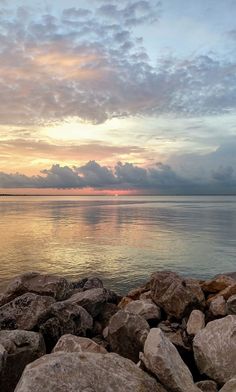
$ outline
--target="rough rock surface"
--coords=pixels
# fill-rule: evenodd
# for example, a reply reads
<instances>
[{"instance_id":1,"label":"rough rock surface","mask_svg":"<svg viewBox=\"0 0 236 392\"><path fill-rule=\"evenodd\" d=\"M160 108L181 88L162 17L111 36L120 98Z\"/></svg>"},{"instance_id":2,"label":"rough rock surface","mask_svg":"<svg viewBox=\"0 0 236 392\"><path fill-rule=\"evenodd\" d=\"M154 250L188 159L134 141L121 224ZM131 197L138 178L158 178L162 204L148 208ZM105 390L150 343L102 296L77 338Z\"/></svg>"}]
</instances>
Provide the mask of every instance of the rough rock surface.
<instances>
[{"instance_id":1,"label":"rough rock surface","mask_svg":"<svg viewBox=\"0 0 236 392\"><path fill-rule=\"evenodd\" d=\"M144 347L144 353L139 355L145 366L151 373L155 374L162 384L169 390L175 392L201 392L194 384L192 376L189 370L181 358L177 350L169 340L163 333L160 328L152 328L146 340Z\"/></svg>"},{"instance_id":2,"label":"rough rock surface","mask_svg":"<svg viewBox=\"0 0 236 392\"><path fill-rule=\"evenodd\" d=\"M135 300L128 304L124 309L124 310L138 315L142 317L146 320L160 320L161 318L161 312L160 308L151 301L147 300Z\"/></svg>"},{"instance_id":3,"label":"rough rock surface","mask_svg":"<svg viewBox=\"0 0 236 392\"><path fill-rule=\"evenodd\" d=\"M86 309L89 314L94 317L98 316L98 314L102 311L103 307L103 306L107 301L107 293L105 289L101 288L93 288L95 289L85 290L87 291L77 293L67 300L68 303L78 304L79 305Z\"/></svg>"},{"instance_id":4,"label":"rough rock surface","mask_svg":"<svg viewBox=\"0 0 236 392\"><path fill-rule=\"evenodd\" d=\"M61 301L63 302L58 302L52 305L48 311L43 315L39 321L39 330L43 335L47 346L50 350L57 342L61 336L67 334L71 334L85 336L88 331L92 329L93 324L93 320L89 313L82 307L74 303L70 303L67 301Z\"/></svg>"},{"instance_id":5,"label":"rough rock surface","mask_svg":"<svg viewBox=\"0 0 236 392\"><path fill-rule=\"evenodd\" d=\"M107 350L102 346L96 343L92 340L84 337L80 337L69 334L65 335L63 335L59 340L53 350L53 352L57 352L61 351L66 352L89 352L105 354L107 353Z\"/></svg>"},{"instance_id":6,"label":"rough rock surface","mask_svg":"<svg viewBox=\"0 0 236 392\"><path fill-rule=\"evenodd\" d=\"M115 354L71 353L58 352L53 354L47 355L27 366L15 391L16 392L92 392L152 392L164 392L164 389L151 377L130 361Z\"/></svg>"},{"instance_id":7,"label":"rough rock surface","mask_svg":"<svg viewBox=\"0 0 236 392\"><path fill-rule=\"evenodd\" d=\"M199 310L193 310L191 313L187 323L187 333L190 335L195 335L201 330L205 327L205 317L204 313Z\"/></svg>"},{"instance_id":8,"label":"rough rock surface","mask_svg":"<svg viewBox=\"0 0 236 392\"><path fill-rule=\"evenodd\" d=\"M223 296L219 296L217 297L211 301L209 309L211 314L216 317L221 316L226 316L226 302Z\"/></svg>"},{"instance_id":9,"label":"rough rock surface","mask_svg":"<svg viewBox=\"0 0 236 392\"><path fill-rule=\"evenodd\" d=\"M225 289L229 286L235 283L235 280L229 276L223 275L219 275L214 278L206 281L201 285L201 286L204 292L211 293L216 293L221 291Z\"/></svg>"},{"instance_id":10,"label":"rough rock surface","mask_svg":"<svg viewBox=\"0 0 236 392\"><path fill-rule=\"evenodd\" d=\"M225 383L236 374L236 316L231 315L208 323L207 326L196 335L193 341L194 356L197 365L201 373L206 375L218 383L223 384Z\"/></svg>"},{"instance_id":11,"label":"rough rock surface","mask_svg":"<svg viewBox=\"0 0 236 392\"><path fill-rule=\"evenodd\" d=\"M18 330L13 331L0 331L0 343L4 348L6 352L4 362L0 371L0 391L9 392L13 392L16 385L19 380L24 369L26 365L32 362L38 358L44 355L46 351L44 342L42 337L40 334L33 332Z\"/></svg>"},{"instance_id":12,"label":"rough rock surface","mask_svg":"<svg viewBox=\"0 0 236 392\"><path fill-rule=\"evenodd\" d=\"M108 330L108 340L113 351L121 355L134 361L134 362L138 362L139 358L139 352L143 350L144 343L146 339L150 329L148 324L146 320L138 315L137 315L120 310L111 319L109 323Z\"/></svg>"},{"instance_id":13,"label":"rough rock surface","mask_svg":"<svg viewBox=\"0 0 236 392\"><path fill-rule=\"evenodd\" d=\"M210 380L205 380L207 381L201 381L196 383L196 385L201 391L206 392L218 392L217 385L214 381Z\"/></svg>"},{"instance_id":14,"label":"rough rock surface","mask_svg":"<svg viewBox=\"0 0 236 392\"><path fill-rule=\"evenodd\" d=\"M54 297L57 300L62 300L68 297L70 292L71 287L69 282L64 278L53 275L43 275L36 272L31 272L22 275L16 278L8 285L7 289L0 297L0 306L1 306L24 294L29 292L44 296L46 295Z\"/></svg>"},{"instance_id":15,"label":"rough rock surface","mask_svg":"<svg viewBox=\"0 0 236 392\"><path fill-rule=\"evenodd\" d=\"M7 354L7 353L4 347L0 344L0 375L4 366Z\"/></svg>"},{"instance_id":16,"label":"rough rock surface","mask_svg":"<svg viewBox=\"0 0 236 392\"><path fill-rule=\"evenodd\" d=\"M235 392L236 390L236 377L233 378L227 382L219 392Z\"/></svg>"},{"instance_id":17,"label":"rough rock surface","mask_svg":"<svg viewBox=\"0 0 236 392\"><path fill-rule=\"evenodd\" d=\"M196 292L191 289L191 285L187 286L185 280L177 274L172 272L162 272L154 273L151 278L151 294L153 301L165 311L169 315L175 317L179 319L188 311L194 306L200 306L199 298L196 296ZM194 285L194 289L196 289L196 285Z\"/></svg>"},{"instance_id":18,"label":"rough rock surface","mask_svg":"<svg viewBox=\"0 0 236 392\"><path fill-rule=\"evenodd\" d=\"M30 330L34 328L38 323L38 321L41 316L55 301L52 297L46 296L42 296L32 293L27 293L16 298L10 302L0 307L0 329L17 329Z\"/></svg>"},{"instance_id":19,"label":"rough rock surface","mask_svg":"<svg viewBox=\"0 0 236 392\"><path fill-rule=\"evenodd\" d=\"M236 295L232 295L227 301L226 308L227 310L227 314L231 314L236 315Z\"/></svg>"}]
</instances>

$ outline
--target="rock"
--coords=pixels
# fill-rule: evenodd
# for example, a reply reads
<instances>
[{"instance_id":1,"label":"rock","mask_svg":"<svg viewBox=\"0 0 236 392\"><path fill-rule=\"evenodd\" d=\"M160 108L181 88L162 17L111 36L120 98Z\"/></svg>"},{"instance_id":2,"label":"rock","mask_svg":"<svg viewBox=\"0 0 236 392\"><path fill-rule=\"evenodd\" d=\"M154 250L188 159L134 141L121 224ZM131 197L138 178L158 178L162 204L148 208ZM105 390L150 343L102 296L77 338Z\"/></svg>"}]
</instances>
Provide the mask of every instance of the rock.
<instances>
[{"instance_id":1,"label":"rock","mask_svg":"<svg viewBox=\"0 0 236 392\"><path fill-rule=\"evenodd\" d=\"M5 350L5 356L4 363L1 368L0 373L0 391L9 392L13 392L21 376L26 365L40 357L46 353L45 346L42 336L40 334L33 332L18 330L13 331L0 331L0 344Z\"/></svg>"},{"instance_id":2,"label":"rock","mask_svg":"<svg viewBox=\"0 0 236 392\"><path fill-rule=\"evenodd\" d=\"M102 346L96 343L92 340L84 337L80 337L69 334L65 335L63 335L59 340L53 350L53 352L57 352L61 351L66 352L91 352L96 353L107 354L107 350Z\"/></svg>"},{"instance_id":3,"label":"rock","mask_svg":"<svg viewBox=\"0 0 236 392\"><path fill-rule=\"evenodd\" d=\"M191 291L198 301L202 308L205 307L205 296L203 291L201 287L200 281L190 278L185 278L184 282L185 282L186 287Z\"/></svg>"},{"instance_id":4,"label":"rock","mask_svg":"<svg viewBox=\"0 0 236 392\"><path fill-rule=\"evenodd\" d=\"M187 333L190 335L195 335L201 330L205 327L205 317L204 313L198 310L193 310L191 313L187 323Z\"/></svg>"},{"instance_id":5,"label":"rock","mask_svg":"<svg viewBox=\"0 0 236 392\"><path fill-rule=\"evenodd\" d=\"M223 275L219 275L214 278L210 280L205 281L201 286L203 291L209 293L217 293L225 289L229 286L235 283L235 280L229 276Z\"/></svg>"},{"instance_id":6,"label":"rock","mask_svg":"<svg viewBox=\"0 0 236 392\"><path fill-rule=\"evenodd\" d=\"M144 294L145 293L150 290L150 283L149 281L146 285L136 288L130 291L127 296L132 299L135 300L136 300L140 299L140 295Z\"/></svg>"},{"instance_id":7,"label":"rock","mask_svg":"<svg viewBox=\"0 0 236 392\"><path fill-rule=\"evenodd\" d=\"M92 278L88 278L83 287L83 290L88 290L96 288L103 288L103 282L98 278L94 277Z\"/></svg>"},{"instance_id":8,"label":"rock","mask_svg":"<svg viewBox=\"0 0 236 392\"><path fill-rule=\"evenodd\" d=\"M227 301L226 307L227 311L227 314L231 314L236 315L236 295L232 295Z\"/></svg>"},{"instance_id":9,"label":"rock","mask_svg":"<svg viewBox=\"0 0 236 392\"><path fill-rule=\"evenodd\" d=\"M226 317L209 322L205 328L197 333L193 341L193 347L195 360L199 370L201 373L206 375L218 383L223 384L226 382L236 374L236 336L235 332L236 328L236 316L230 316Z\"/></svg>"},{"instance_id":10,"label":"rock","mask_svg":"<svg viewBox=\"0 0 236 392\"><path fill-rule=\"evenodd\" d=\"M144 300L151 299L151 292L149 289L149 291L142 293L139 298L140 300Z\"/></svg>"},{"instance_id":11,"label":"rock","mask_svg":"<svg viewBox=\"0 0 236 392\"><path fill-rule=\"evenodd\" d=\"M123 309L130 303L134 301L130 298L128 297L123 297L121 301L119 302L118 307L118 308Z\"/></svg>"},{"instance_id":12,"label":"rock","mask_svg":"<svg viewBox=\"0 0 236 392\"><path fill-rule=\"evenodd\" d=\"M120 310L110 319L109 325L108 336L108 340L113 351L123 356L132 360L137 363L139 359L139 352L143 350L143 346L150 329L148 324L145 319L137 315L133 314Z\"/></svg>"},{"instance_id":13,"label":"rock","mask_svg":"<svg viewBox=\"0 0 236 392\"><path fill-rule=\"evenodd\" d=\"M48 350L52 349L62 335L69 334L77 335L86 336L87 331L91 330L93 326L93 320L90 314L82 307L74 303L70 303L67 301L61 301L63 302L58 302L52 305L48 311L40 318L39 323L39 331L43 334Z\"/></svg>"},{"instance_id":14,"label":"rock","mask_svg":"<svg viewBox=\"0 0 236 392\"><path fill-rule=\"evenodd\" d=\"M236 377L233 378L227 382L219 392L235 392L236 390Z\"/></svg>"},{"instance_id":15,"label":"rock","mask_svg":"<svg viewBox=\"0 0 236 392\"><path fill-rule=\"evenodd\" d=\"M151 377L139 368L132 362L115 354L73 353L58 352L53 354L47 355L27 366L15 391L16 392L77 392L139 392L165 392L165 390Z\"/></svg>"},{"instance_id":16,"label":"rock","mask_svg":"<svg viewBox=\"0 0 236 392\"><path fill-rule=\"evenodd\" d=\"M124 310L134 314L136 314L142 317L147 321L152 320L157 320L157 321L161 319L161 312L160 308L151 301L151 302L146 301L142 300L135 300L125 306Z\"/></svg>"},{"instance_id":17,"label":"rock","mask_svg":"<svg viewBox=\"0 0 236 392\"><path fill-rule=\"evenodd\" d=\"M70 298L66 302L71 303L79 305L83 307L92 317L96 317L103 309L104 304L107 302L107 293L105 289L101 288L93 288L95 289L86 290L86 291L75 294Z\"/></svg>"},{"instance_id":18,"label":"rock","mask_svg":"<svg viewBox=\"0 0 236 392\"><path fill-rule=\"evenodd\" d=\"M149 371L154 374L167 389L174 392L201 392L194 384L192 376L189 370L181 358L177 350L174 346L159 328L153 328L148 335L144 347L144 353L140 353L140 358L148 370Z\"/></svg>"},{"instance_id":19,"label":"rock","mask_svg":"<svg viewBox=\"0 0 236 392\"><path fill-rule=\"evenodd\" d=\"M34 293L43 296L50 296L58 300L62 300L68 297L70 293L71 287L69 282L64 278L53 275L43 275L36 272L31 272L22 275L16 278L8 285L7 290L3 294L0 299L0 306L1 306L26 293Z\"/></svg>"},{"instance_id":20,"label":"rock","mask_svg":"<svg viewBox=\"0 0 236 392\"><path fill-rule=\"evenodd\" d=\"M153 274L151 278L151 295L154 302L163 309L167 314L176 318L181 319L185 314L190 312L193 307L203 306L202 305L197 297L195 292L196 288L196 284L192 285L194 288L194 292L191 288L191 284L187 286L185 280L175 273L166 271L163 272L158 272Z\"/></svg>"},{"instance_id":21,"label":"rock","mask_svg":"<svg viewBox=\"0 0 236 392\"><path fill-rule=\"evenodd\" d=\"M101 325L103 330L108 324L110 319L113 315L119 311L119 310L118 306L113 303L105 303L101 312L98 316L97 319L97 320Z\"/></svg>"},{"instance_id":22,"label":"rock","mask_svg":"<svg viewBox=\"0 0 236 392\"><path fill-rule=\"evenodd\" d=\"M233 283L235 284L229 286L214 296L213 296L208 299L208 303L210 304L214 299L220 296L223 296L224 299L227 300L232 296L236 294L236 283Z\"/></svg>"},{"instance_id":23,"label":"rock","mask_svg":"<svg viewBox=\"0 0 236 392\"><path fill-rule=\"evenodd\" d=\"M52 297L46 296L42 296L32 293L26 293L6 304L0 308L0 329L8 329L10 330L15 329L32 330L38 323L38 321L41 316L55 301Z\"/></svg>"},{"instance_id":24,"label":"rock","mask_svg":"<svg viewBox=\"0 0 236 392\"><path fill-rule=\"evenodd\" d=\"M209 310L212 315L216 317L221 316L223 316L222 317L226 315L226 302L223 296L218 296L211 301L210 305Z\"/></svg>"},{"instance_id":25,"label":"rock","mask_svg":"<svg viewBox=\"0 0 236 392\"><path fill-rule=\"evenodd\" d=\"M214 381L210 380L205 380L207 381L202 381L198 382L195 384L201 391L206 392L218 392L217 384Z\"/></svg>"},{"instance_id":26,"label":"rock","mask_svg":"<svg viewBox=\"0 0 236 392\"><path fill-rule=\"evenodd\" d=\"M5 365L5 364L7 353L4 347L0 344L0 376L1 374L1 373Z\"/></svg>"}]
</instances>

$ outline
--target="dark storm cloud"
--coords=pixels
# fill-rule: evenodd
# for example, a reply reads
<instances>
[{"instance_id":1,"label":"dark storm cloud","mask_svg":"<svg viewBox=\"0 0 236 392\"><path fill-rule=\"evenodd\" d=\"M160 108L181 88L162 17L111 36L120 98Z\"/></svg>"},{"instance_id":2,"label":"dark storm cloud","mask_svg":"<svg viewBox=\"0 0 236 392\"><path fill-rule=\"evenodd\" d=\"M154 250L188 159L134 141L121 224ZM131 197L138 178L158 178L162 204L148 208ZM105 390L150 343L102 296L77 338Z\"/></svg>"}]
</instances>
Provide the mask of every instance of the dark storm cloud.
<instances>
[{"instance_id":1,"label":"dark storm cloud","mask_svg":"<svg viewBox=\"0 0 236 392\"><path fill-rule=\"evenodd\" d=\"M70 117L76 117L95 123L101 123L110 118L137 115L167 115L189 116L212 115L235 110L236 104L236 61L220 60L213 55L191 57L188 61L171 57L159 58L157 67L149 61L147 52L142 45L142 37L136 36L134 26L151 23L160 17L160 3L149 1L96 2L93 9L75 8L64 9L60 16L38 11L36 16L32 9L22 7L0 15L0 89L2 98L0 104L0 124L44 124Z\"/></svg>"}]
</instances>

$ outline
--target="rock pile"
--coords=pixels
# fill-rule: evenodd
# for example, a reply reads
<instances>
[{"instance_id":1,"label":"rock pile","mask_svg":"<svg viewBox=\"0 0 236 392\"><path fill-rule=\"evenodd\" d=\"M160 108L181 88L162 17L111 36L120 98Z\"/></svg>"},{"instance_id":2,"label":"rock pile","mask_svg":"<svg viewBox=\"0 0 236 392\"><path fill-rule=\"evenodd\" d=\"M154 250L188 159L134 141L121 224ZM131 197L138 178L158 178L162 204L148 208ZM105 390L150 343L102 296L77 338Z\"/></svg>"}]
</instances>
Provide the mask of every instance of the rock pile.
<instances>
[{"instance_id":1,"label":"rock pile","mask_svg":"<svg viewBox=\"0 0 236 392\"><path fill-rule=\"evenodd\" d=\"M171 271L154 272L147 284L130 292L124 298L105 288L99 278L90 278L72 282L60 277L35 273L27 273L13 280L5 291L0 296L0 392L7 392L139 392L236 392L236 274L220 275L210 280L203 281L182 277Z\"/></svg>"}]
</instances>

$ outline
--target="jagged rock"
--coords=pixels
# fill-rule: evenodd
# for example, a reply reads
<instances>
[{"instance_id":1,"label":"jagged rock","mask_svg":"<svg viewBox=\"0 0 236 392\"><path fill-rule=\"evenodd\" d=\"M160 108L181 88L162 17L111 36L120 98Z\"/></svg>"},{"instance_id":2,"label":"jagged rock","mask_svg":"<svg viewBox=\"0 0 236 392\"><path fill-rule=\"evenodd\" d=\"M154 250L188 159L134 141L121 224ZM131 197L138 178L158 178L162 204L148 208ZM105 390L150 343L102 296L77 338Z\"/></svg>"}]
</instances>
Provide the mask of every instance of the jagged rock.
<instances>
[{"instance_id":1,"label":"jagged rock","mask_svg":"<svg viewBox=\"0 0 236 392\"><path fill-rule=\"evenodd\" d=\"M232 295L227 301L226 308L227 310L227 314L231 314L236 315L236 295Z\"/></svg>"},{"instance_id":2,"label":"jagged rock","mask_svg":"<svg viewBox=\"0 0 236 392\"><path fill-rule=\"evenodd\" d=\"M227 382L219 392L235 392L236 390L236 377L233 378Z\"/></svg>"},{"instance_id":3,"label":"jagged rock","mask_svg":"<svg viewBox=\"0 0 236 392\"><path fill-rule=\"evenodd\" d=\"M66 392L64 391L73 392L125 392L142 392L164 392L165 390L151 377L130 361L115 354L71 353L58 352L53 354L47 355L27 366L15 391L16 392Z\"/></svg>"},{"instance_id":4,"label":"jagged rock","mask_svg":"<svg viewBox=\"0 0 236 392\"><path fill-rule=\"evenodd\" d=\"M62 335L69 334L86 336L87 331L91 330L93 326L93 320L90 314L82 307L74 303L70 303L67 301L61 301L63 302L58 302L52 305L48 311L40 318L39 323L39 330L43 335L48 349L51 349L57 342Z\"/></svg>"},{"instance_id":5,"label":"jagged rock","mask_svg":"<svg viewBox=\"0 0 236 392\"><path fill-rule=\"evenodd\" d=\"M133 299L132 299L128 297L123 297L119 303L118 306L119 309L124 309L129 303L133 302Z\"/></svg>"},{"instance_id":6,"label":"jagged rock","mask_svg":"<svg viewBox=\"0 0 236 392\"><path fill-rule=\"evenodd\" d=\"M109 325L108 336L108 340L113 351L121 355L134 361L134 362L138 362L139 356L139 352L143 350L143 346L150 329L147 321L143 318L137 315L133 314L120 310L110 319Z\"/></svg>"},{"instance_id":7,"label":"jagged rock","mask_svg":"<svg viewBox=\"0 0 236 392\"><path fill-rule=\"evenodd\" d=\"M1 306L24 294L29 292L44 296L50 296L58 300L62 300L68 297L71 290L71 286L69 282L64 278L53 275L43 275L36 272L31 272L22 275L14 279L8 286L5 292L1 295L0 300L0 306Z\"/></svg>"},{"instance_id":8,"label":"jagged rock","mask_svg":"<svg viewBox=\"0 0 236 392\"><path fill-rule=\"evenodd\" d=\"M140 299L140 295L144 294L145 293L150 290L150 282L149 282L143 286L136 288L130 291L127 295L127 297L132 298L130 299L136 300Z\"/></svg>"},{"instance_id":9,"label":"jagged rock","mask_svg":"<svg viewBox=\"0 0 236 392\"><path fill-rule=\"evenodd\" d=\"M169 390L175 392L201 392L194 384L192 376L189 370L181 358L177 350L167 337L163 333L160 328L152 328L146 340L144 347L144 353L140 353L140 358L149 371L157 376L158 380Z\"/></svg>"},{"instance_id":10,"label":"jagged rock","mask_svg":"<svg viewBox=\"0 0 236 392\"><path fill-rule=\"evenodd\" d=\"M7 353L7 352L4 347L0 344L0 376L2 371L2 370L4 367L6 359Z\"/></svg>"},{"instance_id":11,"label":"jagged rock","mask_svg":"<svg viewBox=\"0 0 236 392\"><path fill-rule=\"evenodd\" d=\"M92 278L88 278L83 287L84 290L88 290L96 288L103 288L103 282L98 278L94 277Z\"/></svg>"},{"instance_id":12,"label":"jagged rock","mask_svg":"<svg viewBox=\"0 0 236 392\"><path fill-rule=\"evenodd\" d=\"M201 287L201 282L195 279L191 278L185 278L184 282L185 282L186 287L191 291L196 298L199 304L201 304L201 307L204 308L205 306L205 296L203 291Z\"/></svg>"},{"instance_id":13,"label":"jagged rock","mask_svg":"<svg viewBox=\"0 0 236 392\"><path fill-rule=\"evenodd\" d=\"M204 313L199 310L193 310L191 313L187 323L187 333L190 335L195 335L201 330L205 327L205 317Z\"/></svg>"},{"instance_id":14,"label":"jagged rock","mask_svg":"<svg viewBox=\"0 0 236 392\"><path fill-rule=\"evenodd\" d=\"M226 316L226 302L223 296L218 296L218 297L213 299L210 304L209 310L212 315L216 317L221 316Z\"/></svg>"},{"instance_id":15,"label":"jagged rock","mask_svg":"<svg viewBox=\"0 0 236 392\"><path fill-rule=\"evenodd\" d=\"M53 352L57 352L61 351L66 352L89 352L105 354L107 353L107 350L102 346L96 343L92 340L84 337L80 337L69 334L65 335L63 335L59 340L53 350Z\"/></svg>"},{"instance_id":16,"label":"jagged rock","mask_svg":"<svg viewBox=\"0 0 236 392\"><path fill-rule=\"evenodd\" d=\"M42 337L40 334L33 332L18 330L13 331L0 331L0 344L5 350L5 355L4 362L0 368L0 391L9 392L13 392L17 383L18 382L25 367L28 364L45 354L46 351L44 342Z\"/></svg>"},{"instance_id":17,"label":"jagged rock","mask_svg":"<svg viewBox=\"0 0 236 392\"><path fill-rule=\"evenodd\" d=\"M103 310L103 306L107 301L107 293L105 289L101 288L93 288L95 289L85 290L87 291L77 293L67 300L66 302L79 305L83 307L91 316L96 317Z\"/></svg>"},{"instance_id":18,"label":"jagged rock","mask_svg":"<svg viewBox=\"0 0 236 392\"><path fill-rule=\"evenodd\" d=\"M38 321L41 316L55 301L52 297L46 296L42 296L32 293L27 293L16 298L10 302L4 305L0 309L0 329L7 329L11 330L13 329L32 330L38 323Z\"/></svg>"},{"instance_id":19,"label":"jagged rock","mask_svg":"<svg viewBox=\"0 0 236 392\"><path fill-rule=\"evenodd\" d=\"M222 297L227 301L231 296L236 295L236 283L234 283L223 290L221 291L217 294L209 298L207 302L209 304L216 298L220 296L224 296Z\"/></svg>"},{"instance_id":20,"label":"jagged rock","mask_svg":"<svg viewBox=\"0 0 236 392\"><path fill-rule=\"evenodd\" d=\"M125 306L124 310L138 315L142 317L147 321L152 320L160 320L161 318L161 312L160 308L151 301L147 300L135 300Z\"/></svg>"},{"instance_id":21,"label":"jagged rock","mask_svg":"<svg viewBox=\"0 0 236 392\"><path fill-rule=\"evenodd\" d=\"M200 372L206 375L221 385L226 382L236 374L236 336L235 332L236 328L236 316L228 316L221 319L218 319L208 323L204 329L198 332L193 341L193 347L195 360Z\"/></svg>"},{"instance_id":22,"label":"jagged rock","mask_svg":"<svg viewBox=\"0 0 236 392\"><path fill-rule=\"evenodd\" d=\"M192 285L195 288L192 291L190 283L187 288L186 281L177 274L172 272L163 272L158 272L153 274L151 278L151 294L153 301L165 311L169 315L177 318L178 319L182 318L184 314L190 312L193 307L203 306L199 301L199 299L196 295L196 284Z\"/></svg>"},{"instance_id":23,"label":"jagged rock","mask_svg":"<svg viewBox=\"0 0 236 392\"><path fill-rule=\"evenodd\" d=\"M149 291L142 293L139 298L140 300L144 300L151 299L151 292L149 289Z\"/></svg>"},{"instance_id":24,"label":"jagged rock","mask_svg":"<svg viewBox=\"0 0 236 392\"><path fill-rule=\"evenodd\" d=\"M119 311L119 309L117 305L113 303L105 303L101 312L101 313L98 315L97 320L101 325L103 330L108 324L110 319L113 315Z\"/></svg>"},{"instance_id":25,"label":"jagged rock","mask_svg":"<svg viewBox=\"0 0 236 392\"><path fill-rule=\"evenodd\" d=\"M204 292L211 293L217 293L221 291L234 284L235 284L235 280L229 276L223 275L219 275L214 278L210 280L205 281L201 286Z\"/></svg>"},{"instance_id":26,"label":"jagged rock","mask_svg":"<svg viewBox=\"0 0 236 392\"><path fill-rule=\"evenodd\" d=\"M210 380L204 380L206 381L201 381L196 383L196 385L201 391L206 392L218 392L217 384L214 381Z\"/></svg>"}]
</instances>

